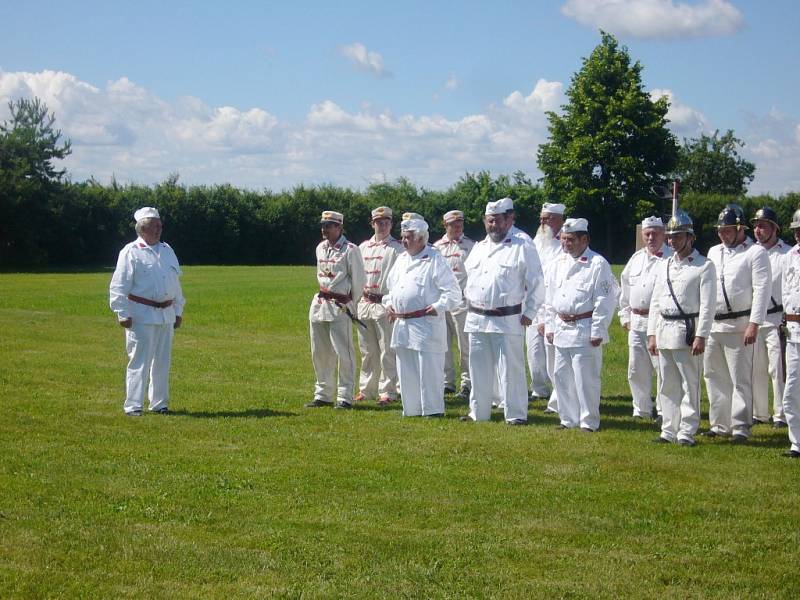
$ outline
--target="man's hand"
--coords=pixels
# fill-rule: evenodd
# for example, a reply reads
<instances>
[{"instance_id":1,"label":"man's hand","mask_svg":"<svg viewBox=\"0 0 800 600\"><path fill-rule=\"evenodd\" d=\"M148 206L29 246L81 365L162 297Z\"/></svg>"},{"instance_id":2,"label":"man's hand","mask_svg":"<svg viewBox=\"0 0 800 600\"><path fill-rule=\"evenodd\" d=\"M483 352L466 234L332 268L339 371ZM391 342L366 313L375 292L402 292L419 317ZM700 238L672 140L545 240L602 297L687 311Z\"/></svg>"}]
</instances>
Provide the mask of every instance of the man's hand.
<instances>
[{"instance_id":1,"label":"man's hand","mask_svg":"<svg viewBox=\"0 0 800 600\"><path fill-rule=\"evenodd\" d=\"M527 327L531 325L532 324L532 320L526 316L522 314L520 321L523 326Z\"/></svg>"},{"instance_id":2,"label":"man's hand","mask_svg":"<svg viewBox=\"0 0 800 600\"><path fill-rule=\"evenodd\" d=\"M750 345L755 343L757 336L759 326L757 324L750 322L747 327L744 333L744 346Z\"/></svg>"},{"instance_id":3,"label":"man's hand","mask_svg":"<svg viewBox=\"0 0 800 600\"><path fill-rule=\"evenodd\" d=\"M601 345L602 341L602 338L592 338L591 337L590 342L593 347L597 347Z\"/></svg>"},{"instance_id":4,"label":"man's hand","mask_svg":"<svg viewBox=\"0 0 800 600\"><path fill-rule=\"evenodd\" d=\"M544 336L545 334L545 328L544 324L541 324L537 325L537 330L539 335Z\"/></svg>"},{"instance_id":5,"label":"man's hand","mask_svg":"<svg viewBox=\"0 0 800 600\"><path fill-rule=\"evenodd\" d=\"M549 344L553 344L554 338L554 333L547 333L546 336L547 341Z\"/></svg>"},{"instance_id":6,"label":"man's hand","mask_svg":"<svg viewBox=\"0 0 800 600\"><path fill-rule=\"evenodd\" d=\"M704 353L705 347L705 338L701 337L695 337L693 343L691 351L692 355L696 356Z\"/></svg>"},{"instance_id":7,"label":"man's hand","mask_svg":"<svg viewBox=\"0 0 800 600\"><path fill-rule=\"evenodd\" d=\"M647 349L649 353L653 356L658 356L658 350L656 344L656 339L655 335L649 335L647 338Z\"/></svg>"},{"instance_id":8,"label":"man's hand","mask_svg":"<svg viewBox=\"0 0 800 600\"><path fill-rule=\"evenodd\" d=\"M126 329L131 327L133 322L131 317L128 318L123 320L118 321L121 327L126 328Z\"/></svg>"},{"instance_id":9,"label":"man's hand","mask_svg":"<svg viewBox=\"0 0 800 600\"><path fill-rule=\"evenodd\" d=\"M396 313L392 307L390 306L391 307L387 307L386 312L389 320L392 324L396 319Z\"/></svg>"},{"instance_id":10,"label":"man's hand","mask_svg":"<svg viewBox=\"0 0 800 600\"><path fill-rule=\"evenodd\" d=\"M176 329L180 327L182 323L182 316L176 316L174 325L174 329Z\"/></svg>"}]
</instances>

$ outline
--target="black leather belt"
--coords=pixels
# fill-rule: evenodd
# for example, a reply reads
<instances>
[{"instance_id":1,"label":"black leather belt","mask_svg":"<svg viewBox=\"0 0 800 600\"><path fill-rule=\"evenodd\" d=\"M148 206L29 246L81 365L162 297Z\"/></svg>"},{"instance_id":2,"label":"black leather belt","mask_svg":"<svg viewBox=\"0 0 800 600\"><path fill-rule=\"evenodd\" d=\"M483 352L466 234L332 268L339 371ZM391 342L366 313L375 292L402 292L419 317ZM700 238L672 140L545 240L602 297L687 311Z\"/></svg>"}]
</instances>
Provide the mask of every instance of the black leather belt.
<instances>
[{"instance_id":1,"label":"black leather belt","mask_svg":"<svg viewBox=\"0 0 800 600\"><path fill-rule=\"evenodd\" d=\"M739 318L745 316L750 315L752 309L747 309L745 310L732 312L722 313L715 314L714 319L718 321L725 320L730 320Z\"/></svg>"},{"instance_id":2,"label":"black leather belt","mask_svg":"<svg viewBox=\"0 0 800 600\"><path fill-rule=\"evenodd\" d=\"M783 305L777 305L772 308L768 309L767 314L773 314L783 312Z\"/></svg>"},{"instance_id":3,"label":"black leather belt","mask_svg":"<svg viewBox=\"0 0 800 600\"><path fill-rule=\"evenodd\" d=\"M522 304L520 304L489 309L485 309L474 306L470 304L467 311L485 316L496 316L500 317L518 314L522 313Z\"/></svg>"},{"instance_id":4,"label":"black leather belt","mask_svg":"<svg viewBox=\"0 0 800 600\"><path fill-rule=\"evenodd\" d=\"M685 320L688 318L695 318L699 317L699 313L687 313L683 315L677 314L669 314L661 313L661 317L666 320L675 320L673 321L681 320Z\"/></svg>"}]
</instances>

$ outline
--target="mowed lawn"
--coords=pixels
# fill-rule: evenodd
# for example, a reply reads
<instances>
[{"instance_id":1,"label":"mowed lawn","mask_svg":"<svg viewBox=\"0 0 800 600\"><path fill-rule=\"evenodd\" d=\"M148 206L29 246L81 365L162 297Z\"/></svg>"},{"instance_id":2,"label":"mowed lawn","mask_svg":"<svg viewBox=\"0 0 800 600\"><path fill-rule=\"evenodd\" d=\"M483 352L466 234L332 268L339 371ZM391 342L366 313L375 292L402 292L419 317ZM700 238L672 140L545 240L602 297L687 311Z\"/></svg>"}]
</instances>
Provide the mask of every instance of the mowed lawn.
<instances>
[{"instance_id":1,"label":"mowed lawn","mask_svg":"<svg viewBox=\"0 0 800 600\"><path fill-rule=\"evenodd\" d=\"M746 447L701 438L696 448L654 445L655 427L631 418L624 336L615 319L611 344L605 350L601 432L555 431L556 419L543 413L541 401L531 405L529 427L508 427L501 420L479 424L458 422L466 407L450 398L445 420L403 419L398 406L378 408L372 402L350 411L302 408L313 396L306 309L316 284L311 267L187 267L182 282L189 303L174 346L171 415L129 419L122 414L125 357L122 331L106 305L110 272L0 275L0 597L250 598L254 597L497 598L796 598L800 593L800 463L780 456L788 446L786 433L761 424Z\"/></svg>"}]
</instances>

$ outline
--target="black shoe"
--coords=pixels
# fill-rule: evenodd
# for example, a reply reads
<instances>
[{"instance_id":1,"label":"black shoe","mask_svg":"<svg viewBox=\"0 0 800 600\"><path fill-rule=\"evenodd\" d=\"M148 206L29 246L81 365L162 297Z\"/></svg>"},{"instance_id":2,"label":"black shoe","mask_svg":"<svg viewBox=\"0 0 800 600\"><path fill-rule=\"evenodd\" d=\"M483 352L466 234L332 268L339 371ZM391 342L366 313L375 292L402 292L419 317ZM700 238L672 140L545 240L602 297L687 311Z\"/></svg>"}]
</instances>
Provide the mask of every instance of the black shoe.
<instances>
[{"instance_id":1,"label":"black shoe","mask_svg":"<svg viewBox=\"0 0 800 600\"><path fill-rule=\"evenodd\" d=\"M468 415L461 415L463 416L459 417L459 421L466 422L474 422L474 419Z\"/></svg>"},{"instance_id":2,"label":"black shoe","mask_svg":"<svg viewBox=\"0 0 800 600\"><path fill-rule=\"evenodd\" d=\"M581 427L581 431L588 433L594 433L596 430L593 429L588 427Z\"/></svg>"},{"instance_id":3,"label":"black shoe","mask_svg":"<svg viewBox=\"0 0 800 600\"><path fill-rule=\"evenodd\" d=\"M753 418L753 423L754 425L761 424L767 424L769 420L765 420L757 418Z\"/></svg>"},{"instance_id":4,"label":"black shoe","mask_svg":"<svg viewBox=\"0 0 800 600\"><path fill-rule=\"evenodd\" d=\"M340 401L333 407L336 409L352 409L352 404L348 402L344 401Z\"/></svg>"},{"instance_id":5,"label":"black shoe","mask_svg":"<svg viewBox=\"0 0 800 600\"><path fill-rule=\"evenodd\" d=\"M546 414L555 414L558 412L554 410L549 408L545 408L543 412Z\"/></svg>"},{"instance_id":6,"label":"black shoe","mask_svg":"<svg viewBox=\"0 0 800 600\"><path fill-rule=\"evenodd\" d=\"M557 430L566 430L570 428L563 424L560 424L554 427Z\"/></svg>"},{"instance_id":7,"label":"black shoe","mask_svg":"<svg viewBox=\"0 0 800 600\"><path fill-rule=\"evenodd\" d=\"M523 426L528 424L527 420L519 419L514 419L506 421L507 425L516 426Z\"/></svg>"},{"instance_id":8,"label":"black shoe","mask_svg":"<svg viewBox=\"0 0 800 600\"><path fill-rule=\"evenodd\" d=\"M719 435L716 431L712 430L708 430L701 433L699 434L702 436L711 438L715 438L719 436Z\"/></svg>"},{"instance_id":9,"label":"black shoe","mask_svg":"<svg viewBox=\"0 0 800 600\"><path fill-rule=\"evenodd\" d=\"M319 399L316 399L304 405L306 408L325 407L329 407L333 406L333 403Z\"/></svg>"},{"instance_id":10,"label":"black shoe","mask_svg":"<svg viewBox=\"0 0 800 600\"><path fill-rule=\"evenodd\" d=\"M142 415L142 411L140 410L134 410L129 412L125 412L125 415L131 417L141 417Z\"/></svg>"},{"instance_id":11,"label":"black shoe","mask_svg":"<svg viewBox=\"0 0 800 600\"><path fill-rule=\"evenodd\" d=\"M689 447L693 447L697 444L694 440L684 439L679 439L677 443L681 446Z\"/></svg>"},{"instance_id":12,"label":"black shoe","mask_svg":"<svg viewBox=\"0 0 800 600\"><path fill-rule=\"evenodd\" d=\"M433 413L435 414L422 415L426 418L442 418L444 417L444 413Z\"/></svg>"},{"instance_id":13,"label":"black shoe","mask_svg":"<svg viewBox=\"0 0 800 600\"><path fill-rule=\"evenodd\" d=\"M748 442L748 437L744 435L740 434L733 434L731 437L731 443L734 444L741 445L739 444L744 444Z\"/></svg>"},{"instance_id":14,"label":"black shoe","mask_svg":"<svg viewBox=\"0 0 800 600\"><path fill-rule=\"evenodd\" d=\"M783 421L774 421L772 425L773 429L778 429L787 428L787 424Z\"/></svg>"},{"instance_id":15,"label":"black shoe","mask_svg":"<svg viewBox=\"0 0 800 600\"><path fill-rule=\"evenodd\" d=\"M663 419L661 415L657 415L654 419L653 421L654 425L658 428L661 428L663 421Z\"/></svg>"},{"instance_id":16,"label":"black shoe","mask_svg":"<svg viewBox=\"0 0 800 600\"><path fill-rule=\"evenodd\" d=\"M445 386L444 391L445 394L453 394L456 392L455 388L449 386Z\"/></svg>"},{"instance_id":17,"label":"black shoe","mask_svg":"<svg viewBox=\"0 0 800 600\"><path fill-rule=\"evenodd\" d=\"M155 414L165 414L169 413L169 411L168 407L163 407L152 411L151 412Z\"/></svg>"},{"instance_id":18,"label":"black shoe","mask_svg":"<svg viewBox=\"0 0 800 600\"><path fill-rule=\"evenodd\" d=\"M660 436L652 440L652 443L657 444L669 444L672 442L671 441Z\"/></svg>"},{"instance_id":19,"label":"black shoe","mask_svg":"<svg viewBox=\"0 0 800 600\"><path fill-rule=\"evenodd\" d=\"M791 458L795 459L800 458L800 452L799 452L795 450L789 450L789 451L782 453L782 456Z\"/></svg>"}]
</instances>

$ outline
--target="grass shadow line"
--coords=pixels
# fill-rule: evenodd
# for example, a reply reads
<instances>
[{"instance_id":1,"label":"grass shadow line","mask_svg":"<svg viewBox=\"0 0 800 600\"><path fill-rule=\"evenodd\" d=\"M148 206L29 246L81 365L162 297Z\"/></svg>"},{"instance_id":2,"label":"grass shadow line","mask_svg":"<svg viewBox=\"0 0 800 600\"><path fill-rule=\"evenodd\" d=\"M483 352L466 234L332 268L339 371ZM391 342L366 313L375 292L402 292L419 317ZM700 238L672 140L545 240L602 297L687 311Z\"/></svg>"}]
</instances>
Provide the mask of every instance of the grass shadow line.
<instances>
[{"instance_id":1,"label":"grass shadow line","mask_svg":"<svg viewBox=\"0 0 800 600\"><path fill-rule=\"evenodd\" d=\"M298 413L285 411L278 411L265 408L259 409L251 409L240 411L189 411L184 409L180 410L170 411L169 415L178 416L182 416L194 418L203 418L207 419L214 418L258 418L281 417L291 417L298 416Z\"/></svg>"}]
</instances>

